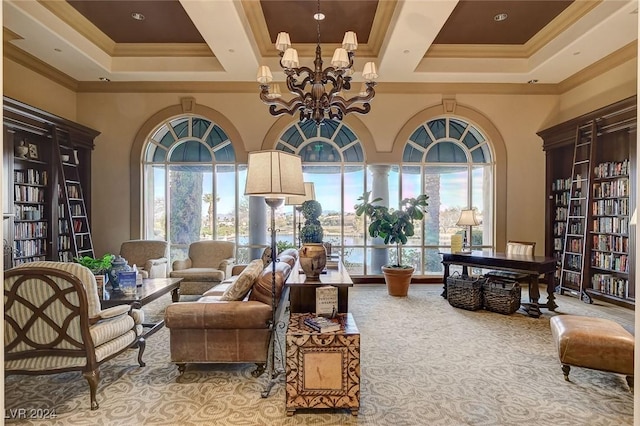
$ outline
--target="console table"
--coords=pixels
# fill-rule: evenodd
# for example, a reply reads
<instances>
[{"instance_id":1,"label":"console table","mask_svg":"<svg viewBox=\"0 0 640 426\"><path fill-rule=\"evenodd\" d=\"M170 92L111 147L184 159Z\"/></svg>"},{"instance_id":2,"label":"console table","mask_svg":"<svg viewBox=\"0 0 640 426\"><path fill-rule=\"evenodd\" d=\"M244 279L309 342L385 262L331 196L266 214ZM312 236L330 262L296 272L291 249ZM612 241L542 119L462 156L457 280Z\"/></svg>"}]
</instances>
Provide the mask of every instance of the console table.
<instances>
[{"instance_id":1,"label":"console table","mask_svg":"<svg viewBox=\"0 0 640 426\"><path fill-rule=\"evenodd\" d=\"M449 269L451 264L463 266L463 275L465 275L468 267L505 270L527 274L531 276L529 292L531 306L525 306L531 316L539 315L539 308L546 308L553 311L558 307L555 301L555 273L557 266L557 261L554 257L514 255L510 254L479 251L474 251L470 253L439 253L443 256L444 274L443 279L444 289L441 297L447 298L447 288L446 284L447 278L450 274ZM540 304L539 275L546 275L548 299L545 304Z\"/></svg>"},{"instance_id":2,"label":"console table","mask_svg":"<svg viewBox=\"0 0 640 426\"><path fill-rule=\"evenodd\" d=\"M327 285L338 287L338 313L348 313L348 288L353 286L353 282L342 262L338 262L338 269L333 269L327 268L326 273L321 274L317 280L308 280L297 262L286 281L286 286L289 290L290 304L291 313L296 313L315 312L315 288Z\"/></svg>"}]
</instances>

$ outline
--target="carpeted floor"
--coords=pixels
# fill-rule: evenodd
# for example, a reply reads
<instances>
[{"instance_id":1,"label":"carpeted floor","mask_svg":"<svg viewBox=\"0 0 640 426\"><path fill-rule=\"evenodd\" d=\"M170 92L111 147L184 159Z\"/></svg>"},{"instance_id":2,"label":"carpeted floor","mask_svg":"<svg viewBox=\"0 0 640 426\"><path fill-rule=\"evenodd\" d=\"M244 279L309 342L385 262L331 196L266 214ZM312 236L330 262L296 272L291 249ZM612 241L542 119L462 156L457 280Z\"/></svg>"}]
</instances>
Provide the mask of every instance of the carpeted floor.
<instances>
[{"instance_id":1,"label":"carpeted floor","mask_svg":"<svg viewBox=\"0 0 640 426\"><path fill-rule=\"evenodd\" d=\"M297 425L506 425L529 424L578 425L633 425L633 395L627 387L623 376L578 368L571 369L571 382L564 381L549 329L549 315L574 314L611 318L633 332L634 311L596 302L591 306L569 296L558 296L556 314L543 310L542 318L535 319L518 312L509 316L483 311L471 312L454 308L440 297L441 286L413 285L407 298L394 298L387 295L385 286L359 286L350 289L350 307L361 334L361 408L358 418L343 410L298 411L293 417L286 417L284 384L278 382L267 399L259 396L267 377L252 378L253 365L192 365L180 378L176 367L169 362L168 329L163 329L148 339L145 355L146 367L138 368L136 361L137 352L132 350L103 365L98 393L99 411L89 411L88 385L78 372L48 376L11 376L5 379L5 423L79 425ZM25 409L26 416L54 411L56 418L48 421L38 419L12 420L18 409ZM171 302L168 296L144 308L151 314Z\"/></svg>"}]
</instances>

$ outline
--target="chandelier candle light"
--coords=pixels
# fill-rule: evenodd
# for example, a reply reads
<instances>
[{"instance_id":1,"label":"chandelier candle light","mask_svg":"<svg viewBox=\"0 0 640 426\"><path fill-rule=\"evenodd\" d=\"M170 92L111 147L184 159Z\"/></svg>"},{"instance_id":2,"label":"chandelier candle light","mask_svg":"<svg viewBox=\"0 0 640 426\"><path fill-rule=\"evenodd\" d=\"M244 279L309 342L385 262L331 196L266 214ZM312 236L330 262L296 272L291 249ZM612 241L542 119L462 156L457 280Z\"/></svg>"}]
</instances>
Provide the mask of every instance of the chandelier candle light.
<instances>
[{"instance_id":1,"label":"chandelier candle light","mask_svg":"<svg viewBox=\"0 0 640 426\"><path fill-rule=\"evenodd\" d=\"M283 114L295 115L296 111L300 111L300 121L313 120L318 126L327 118L341 121L347 113L367 114L370 110L370 101L375 95L375 80L378 76L375 63L367 61L361 74L365 81L358 95L346 99L340 95L345 91L350 90L353 72L353 57L358 45L355 31L346 31L341 47L336 49L331 61L331 66L324 69L320 41L320 21L326 17L320 11L320 3L318 0L318 10L314 17L317 22L317 44L315 52L314 69L299 66L297 49L292 48L288 32L282 32L278 34L275 46L280 52L280 64L286 76L287 89L295 96L287 101L282 98L278 84L271 84L273 77L270 68L264 65L259 67L256 80L260 83L260 99L269 106L270 114L276 116ZM305 92L309 84L310 90Z\"/></svg>"},{"instance_id":2,"label":"chandelier candle light","mask_svg":"<svg viewBox=\"0 0 640 426\"><path fill-rule=\"evenodd\" d=\"M465 229L465 234L462 251L467 253L471 252L471 248L472 244L471 240L472 236L472 226L480 225L475 215L475 211L472 209L465 210L461 210L461 214L456 226L468 226L468 233Z\"/></svg>"}]
</instances>

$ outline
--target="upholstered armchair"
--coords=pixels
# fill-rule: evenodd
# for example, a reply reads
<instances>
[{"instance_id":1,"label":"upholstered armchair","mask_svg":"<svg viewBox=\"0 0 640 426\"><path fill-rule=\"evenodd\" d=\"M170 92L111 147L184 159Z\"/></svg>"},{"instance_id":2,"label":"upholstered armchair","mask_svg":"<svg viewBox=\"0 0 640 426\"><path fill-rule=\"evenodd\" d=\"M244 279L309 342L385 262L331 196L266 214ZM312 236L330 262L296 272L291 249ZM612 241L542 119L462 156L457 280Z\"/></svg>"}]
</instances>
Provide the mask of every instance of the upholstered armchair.
<instances>
[{"instance_id":1,"label":"upholstered armchair","mask_svg":"<svg viewBox=\"0 0 640 426\"><path fill-rule=\"evenodd\" d=\"M133 346L139 347L138 364L143 367L142 355L145 347L142 332L143 312L128 305L115 306L108 309L101 309L95 278L89 269L76 263L42 261L27 263L4 272L4 331L5 341L4 364L5 374L23 374L30 375L53 374L70 371L80 371L89 383L91 411L98 408L96 394L100 376L99 365Z\"/></svg>"},{"instance_id":2,"label":"upholstered armchair","mask_svg":"<svg viewBox=\"0 0 640 426\"><path fill-rule=\"evenodd\" d=\"M130 240L122 243L120 251L120 254L131 266L135 264L139 272L143 278L166 278L168 273L168 260L169 256L168 249L168 242L159 240Z\"/></svg>"},{"instance_id":3,"label":"upholstered armchair","mask_svg":"<svg viewBox=\"0 0 640 426\"><path fill-rule=\"evenodd\" d=\"M174 261L172 267L169 277L184 278L180 285L180 295L201 295L212 287L231 275L231 270L235 262L235 243L224 241L206 240L208 241L200 241L190 244L187 259Z\"/></svg>"}]
</instances>

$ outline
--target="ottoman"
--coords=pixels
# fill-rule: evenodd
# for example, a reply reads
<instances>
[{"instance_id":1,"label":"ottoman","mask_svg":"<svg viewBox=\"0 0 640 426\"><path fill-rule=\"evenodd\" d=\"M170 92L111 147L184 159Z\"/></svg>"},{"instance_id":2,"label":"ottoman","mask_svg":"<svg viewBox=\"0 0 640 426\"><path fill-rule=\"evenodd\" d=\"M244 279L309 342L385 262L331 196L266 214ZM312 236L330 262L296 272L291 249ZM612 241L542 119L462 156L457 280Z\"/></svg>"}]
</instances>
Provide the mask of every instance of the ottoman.
<instances>
[{"instance_id":1,"label":"ottoman","mask_svg":"<svg viewBox=\"0 0 640 426\"><path fill-rule=\"evenodd\" d=\"M617 323L608 319L569 315L559 315L551 318L550 323L552 333L557 349L565 380L569 381L570 366L581 367L622 374L626 375L627 384L633 391L634 357L634 336Z\"/></svg>"}]
</instances>

